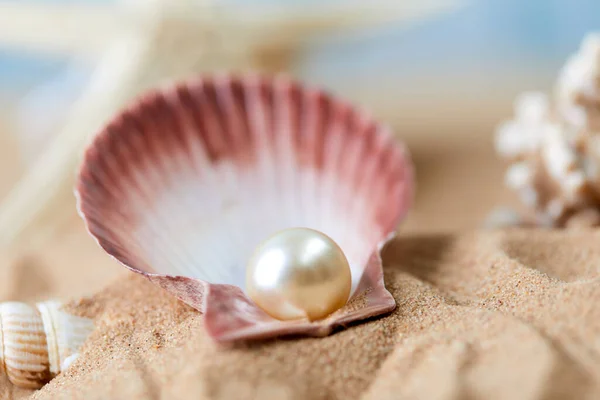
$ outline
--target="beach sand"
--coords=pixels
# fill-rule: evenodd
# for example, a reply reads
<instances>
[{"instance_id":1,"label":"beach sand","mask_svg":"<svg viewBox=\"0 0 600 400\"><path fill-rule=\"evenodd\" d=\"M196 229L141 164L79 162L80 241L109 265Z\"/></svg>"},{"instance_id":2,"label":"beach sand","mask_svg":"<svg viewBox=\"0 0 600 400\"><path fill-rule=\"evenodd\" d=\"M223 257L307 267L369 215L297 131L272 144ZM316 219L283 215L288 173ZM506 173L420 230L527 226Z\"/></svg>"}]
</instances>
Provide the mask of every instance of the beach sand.
<instances>
[{"instance_id":1,"label":"beach sand","mask_svg":"<svg viewBox=\"0 0 600 400\"><path fill-rule=\"evenodd\" d=\"M384 251L386 285L397 300L397 308L390 315L340 331L326 338L276 340L250 345L215 345L203 331L202 316L140 277L124 274L98 294L69 304L70 311L96 319L98 326L72 368L31 397L37 399L291 399L595 399L600 398L600 274L598 268L600 261L600 232L533 232L524 231L478 232L450 235L407 235L396 239Z\"/></svg>"},{"instance_id":2,"label":"beach sand","mask_svg":"<svg viewBox=\"0 0 600 400\"><path fill-rule=\"evenodd\" d=\"M234 346L215 345L205 334L201 315L142 278L126 271L97 247L73 212L71 224L45 245L44 249L17 259L5 254L0 263L0 300L34 301L53 297L69 300L68 311L95 319L97 326L73 366L37 392L15 389L0 375L0 399L367 399L600 399L600 246L600 230L553 231L518 229L495 231L479 229L487 214L497 205L516 203L514 197L502 185L503 166L494 156L489 138L492 124L473 129L482 135L454 144L437 145L413 130L407 140L417 167L418 190L414 209L400 229L401 235L383 250L386 285L397 301L397 309L387 316L353 326L324 338L289 339Z\"/></svg>"}]
</instances>

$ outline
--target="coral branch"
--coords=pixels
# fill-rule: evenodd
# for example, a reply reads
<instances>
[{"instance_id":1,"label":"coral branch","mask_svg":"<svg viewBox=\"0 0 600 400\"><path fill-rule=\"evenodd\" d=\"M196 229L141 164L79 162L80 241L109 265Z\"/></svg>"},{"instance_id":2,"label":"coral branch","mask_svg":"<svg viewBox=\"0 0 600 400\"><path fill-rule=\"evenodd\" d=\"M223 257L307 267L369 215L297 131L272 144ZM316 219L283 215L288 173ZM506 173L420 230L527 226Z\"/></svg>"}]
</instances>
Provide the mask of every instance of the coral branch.
<instances>
[{"instance_id":1,"label":"coral branch","mask_svg":"<svg viewBox=\"0 0 600 400\"><path fill-rule=\"evenodd\" d=\"M561 226L571 225L569 220L576 217L578 226L585 225L586 216L590 216L588 225L596 225L598 221L597 214L590 210L600 210L600 35L591 33L584 41L579 51L567 61L557 80L556 96L553 103L544 93L526 93L520 96L515 103L515 118L498 126L496 137L496 149L499 155L511 161L505 179L507 186L517 192L526 206L530 207L538 225Z\"/></svg>"}]
</instances>

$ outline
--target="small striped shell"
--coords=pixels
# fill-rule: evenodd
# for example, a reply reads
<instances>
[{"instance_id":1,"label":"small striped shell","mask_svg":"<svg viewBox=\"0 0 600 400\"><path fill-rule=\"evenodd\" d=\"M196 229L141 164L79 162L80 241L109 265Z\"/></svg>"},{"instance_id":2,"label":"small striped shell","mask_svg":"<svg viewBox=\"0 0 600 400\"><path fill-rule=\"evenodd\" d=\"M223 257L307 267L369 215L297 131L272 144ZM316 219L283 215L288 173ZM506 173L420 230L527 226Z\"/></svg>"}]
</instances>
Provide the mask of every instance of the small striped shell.
<instances>
[{"instance_id":1,"label":"small striped shell","mask_svg":"<svg viewBox=\"0 0 600 400\"><path fill-rule=\"evenodd\" d=\"M79 349L93 328L93 324L91 320L70 315L60 310L61 304L55 301L48 301L33 305L17 302L10 302L0 303L0 354L1 366L11 382L15 385L23 388L36 389L41 387L62 371Z\"/></svg>"}]
</instances>

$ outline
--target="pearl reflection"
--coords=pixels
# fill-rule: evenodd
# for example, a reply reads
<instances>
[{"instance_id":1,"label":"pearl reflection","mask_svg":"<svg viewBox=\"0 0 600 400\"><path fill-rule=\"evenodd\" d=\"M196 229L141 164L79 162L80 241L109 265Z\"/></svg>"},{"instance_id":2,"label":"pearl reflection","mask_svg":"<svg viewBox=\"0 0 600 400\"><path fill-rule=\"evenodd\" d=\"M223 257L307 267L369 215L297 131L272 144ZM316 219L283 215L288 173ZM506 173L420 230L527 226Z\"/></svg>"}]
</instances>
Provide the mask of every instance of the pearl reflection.
<instances>
[{"instance_id":1,"label":"pearl reflection","mask_svg":"<svg viewBox=\"0 0 600 400\"><path fill-rule=\"evenodd\" d=\"M308 240L306 247L305 253L301 255L301 264L310 264L319 258L319 255L322 255L327 249L327 244L320 238L313 238Z\"/></svg>"},{"instance_id":2,"label":"pearl reflection","mask_svg":"<svg viewBox=\"0 0 600 400\"><path fill-rule=\"evenodd\" d=\"M254 277L256 286L263 288L275 288L278 284L280 275L283 271L285 265L286 255L282 249L271 249L262 256L256 266Z\"/></svg>"}]
</instances>

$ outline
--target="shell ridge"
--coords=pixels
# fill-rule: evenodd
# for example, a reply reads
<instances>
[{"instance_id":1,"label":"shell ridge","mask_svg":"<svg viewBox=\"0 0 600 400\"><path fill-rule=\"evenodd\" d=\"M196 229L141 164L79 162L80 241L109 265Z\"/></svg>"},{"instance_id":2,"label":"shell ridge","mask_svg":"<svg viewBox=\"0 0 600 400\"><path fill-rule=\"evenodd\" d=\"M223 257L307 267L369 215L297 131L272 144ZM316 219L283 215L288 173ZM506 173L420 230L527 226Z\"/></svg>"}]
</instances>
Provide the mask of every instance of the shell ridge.
<instances>
[{"instance_id":1,"label":"shell ridge","mask_svg":"<svg viewBox=\"0 0 600 400\"><path fill-rule=\"evenodd\" d=\"M201 112L199 116L203 123L205 139L209 149L212 149L209 155L209 160L213 163L230 155L226 151L226 145L224 132L225 128L223 121L224 117L216 103L218 102L215 84L206 80L202 83L202 96L197 96L198 105Z\"/></svg>"},{"instance_id":2,"label":"shell ridge","mask_svg":"<svg viewBox=\"0 0 600 400\"><path fill-rule=\"evenodd\" d=\"M386 186L391 188L392 195L390 197L395 203L399 203L401 207L394 208L390 207L393 214L393 217L389 219L389 223L384 226L384 233L394 230L404 217L403 213L399 210L409 208L411 206L413 194L407 189L414 186L413 182L414 180L412 171L409 167L403 168L403 165L411 163L407 161L405 152L401 147L397 146L394 149L395 153L393 159L393 170L398 171L390 174L394 176L398 175L402 176L400 180L387 182Z\"/></svg>"},{"instance_id":3,"label":"shell ridge","mask_svg":"<svg viewBox=\"0 0 600 400\"><path fill-rule=\"evenodd\" d=\"M98 219L90 218L89 232L93 234L99 241L101 247L123 259L122 261L126 263L130 263L133 261L131 248L140 250L145 249L136 238L128 239L126 233L120 229L110 232L103 228L102 222ZM143 264L137 266L149 271L153 271ZM128 244L128 248L124 246Z\"/></svg>"},{"instance_id":4,"label":"shell ridge","mask_svg":"<svg viewBox=\"0 0 600 400\"><path fill-rule=\"evenodd\" d=\"M306 115L304 127L304 134L308 143L305 147L308 152L305 163L305 188L306 186L304 201L306 205L304 209L306 219L318 230L323 231L322 220L323 217L322 212L320 190L317 175L322 169L322 151L323 143L326 132L324 120L329 112L329 105L320 91L311 91L305 98L305 103Z\"/></svg>"},{"instance_id":5,"label":"shell ridge","mask_svg":"<svg viewBox=\"0 0 600 400\"><path fill-rule=\"evenodd\" d=\"M275 89L267 84L264 79L259 78L254 96L248 99L246 104L250 107L252 118L253 134L256 138L258 159L259 160L257 177L261 182L262 188L259 192L261 201L262 215L266 215L266 221L254 225L260 227L261 232L256 232L263 236L277 229L275 218L275 214L281 207L281 200L279 170L276 166L280 158L278 151L278 142L276 133L276 114L275 110L276 96ZM246 254L250 254L252 247L248 247Z\"/></svg>"},{"instance_id":6,"label":"shell ridge","mask_svg":"<svg viewBox=\"0 0 600 400\"><path fill-rule=\"evenodd\" d=\"M292 82L289 87L287 96L289 107L288 105L287 119L289 127L290 137L289 141L290 145L290 153L291 169L290 176L294 176L294 184L290 184L292 193L290 211L291 221L291 226L306 226L308 221L304 218L306 205L302 203L303 197L302 193L307 190L302 178L305 165L302 154L306 137L301 116L306 113L304 98L306 97L306 93L303 93L296 82Z\"/></svg>"},{"instance_id":7,"label":"shell ridge","mask_svg":"<svg viewBox=\"0 0 600 400\"><path fill-rule=\"evenodd\" d=\"M134 152L130 140L131 135L124 134L119 136L119 141L121 145L117 147L117 151L118 157L111 157L128 161L134 163L137 168L128 168L122 163L118 163L120 175L125 181L127 188L127 196L131 196L136 198L136 200L148 207L152 207L153 204L148 195L146 186L143 183L139 176L138 168L142 166L141 162L136 159L139 155ZM125 131L127 124L126 115L121 120L121 129ZM111 132L111 136L115 136L119 134L114 131L120 127L110 127L107 129L114 129ZM132 186L136 190L130 190Z\"/></svg>"},{"instance_id":8,"label":"shell ridge","mask_svg":"<svg viewBox=\"0 0 600 400\"><path fill-rule=\"evenodd\" d=\"M118 178L116 178L113 170L113 166L107 160L106 154L111 154L110 146L111 141L103 140L98 143L98 148L90 156L96 159L98 164L104 168L97 168L88 170L88 173L95 178L95 184L104 190L109 195L115 198L115 199L119 197L119 192Z\"/></svg>"},{"instance_id":9,"label":"shell ridge","mask_svg":"<svg viewBox=\"0 0 600 400\"><path fill-rule=\"evenodd\" d=\"M125 115L107 127L110 136L113 140L103 140L104 151L100 148L101 153L99 162L106 166L104 173L109 176L110 181L113 193L118 198L124 195L130 195L132 191L126 189L130 181L130 175L133 169L131 165L131 158L119 156L124 153L129 155L127 138L131 135L127 134L119 134L119 132L126 132L125 128L128 121Z\"/></svg>"},{"instance_id":10,"label":"shell ridge","mask_svg":"<svg viewBox=\"0 0 600 400\"><path fill-rule=\"evenodd\" d=\"M219 258L220 264L236 264L230 260L230 251L226 248L235 248L234 243L239 243L238 231L235 226L232 213L228 210L235 206L240 193L240 183L235 172L239 167L238 160L245 149L240 133L241 125L239 112L235 106L231 91L232 79L225 77L214 83L214 98L210 103L210 110L206 115L217 115L219 123L213 126L214 131L213 136L218 137L223 141L223 148L227 147L227 143L232 145L231 151L217 165L217 169L220 179L220 210L225 216L225 223L231 228L219 230L221 240L216 241L214 250L219 252ZM236 279L223 269L219 269L219 279L212 283L234 283Z\"/></svg>"},{"instance_id":11,"label":"shell ridge","mask_svg":"<svg viewBox=\"0 0 600 400\"><path fill-rule=\"evenodd\" d=\"M275 169L275 174L277 183L280 211L276 214L281 217L281 221L273 227L273 232L292 225L292 204L294 195L293 166L294 161L292 155L292 136L290 123L288 114L289 102L287 98L289 81L285 78L280 81L275 83L274 92L274 113L273 113L275 128L274 144L277 146L274 154L280 153L279 161L280 167Z\"/></svg>"},{"instance_id":12,"label":"shell ridge","mask_svg":"<svg viewBox=\"0 0 600 400\"><path fill-rule=\"evenodd\" d=\"M191 101L191 95L188 88L181 84L177 84L175 92L172 96L171 101L171 109L178 120L181 133L180 137L182 149L183 148L187 150L188 161L192 164L192 169L196 174L201 175L201 168L198 166L196 158L198 149L195 145L195 138L192 119L189 114L193 111L188 110L188 105Z\"/></svg>"},{"instance_id":13,"label":"shell ridge","mask_svg":"<svg viewBox=\"0 0 600 400\"><path fill-rule=\"evenodd\" d=\"M306 94L301 98L302 109L301 113L306 117L300 120L299 132L302 139L300 149L299 162L300 186L303 190L298 190L301 218L307 226L317 227L315 216L315 208L314 203L316 196L314 189L315 187L313 180L313 152L314 154L312 133L314 132L314 110L308 94Z\"/></svg>"},{"instance_id":14,"label":"shell ridge","mask_svg":"<svg viewBox=\"0 0 600 400\"><path fill-rule=\"evenodd\" d=\"M209 166L208 170L211 171L213 187L218 187L215 200L215 212L221 211L228 200L234 198L236 184L232 172L227 166L232 155L223 153L226 145L225 138L230 136L226 133L227 127L222 114L218 112L219 92L223 88L204 82L202 86L202 93L206 96L200 96L200 92L195 93L198 106L199 113L196 117L196 122L203 126L205 139L209 148L213 148L214 156L207 159ZM228 256L227 251L223 249L222 241L215 241L214 237L209 240L213 243L211 249L213 261L206 265L220 265L219 260L227 262ZM210 282L214 283L231 281L230 277L223 271L210 271L210 268L202 268L202 274ZM200 267L204 263L195 261L196 267ZM210 117L217 114L216 118Z\"/></svg>"},{"instance_id":15,"label":"shell ridge","mask_svg":"<svg viewBox=\"0 0 600 400\"><path fill-rule=\"evenodd\" d=\"M320 179L322 183L321 188L322 189L321 196L322 222L323 232L330 235L333 239L337 241L337 235L334 235L333 232L326 232L326 228L332 225L331 219L334 212L335 204L334 205L335 178L332 167L335 163L338 156L337 149L335 145L338 132L337 116L339 112L339 105L336 104L333 111L332 120L327 129L328 135L324 138L325 146L325 152L330 156L324 161L323 170L323 174Z\"/></svg>"},{"instance_id":16,"label":"shell ridge","mask_svg":"<svg viewBox=\"0 0 600 400\"><path fill-rule=\"evenodd\" d=\"M269 231L275 231L277 228L277 222L274 216L282 214L283 203L282 188L280 176L280 168L277 167L282 160L282 156L279 145L280 139L276 133L278 128L277 100L278 98L275 88L267 85L265 81L261 79L259 90L260 99L253 108L255 127L255 134L261 141L261 154L258 160L265 160L260 165L262 170L261 179L261 183L264 188L265 192L262 196L262 204L264 208L263 215L266 215L266 220L261 228L261 234L265 234Z\"/></svg>"},{"instance_id":17,"label":"shell ridge","mask_svg":"<svg viewBox=\"0 0 600 400\"><path fill-rule=\"evenodd\" d=\"M374 207L372 212L374 215L373 220L376 224L377 228L375 228L384 234L383 229L386 229L387 224L383 221L389 219L385 217L387 212L386 195L386 185L385 172L389 170L389 164L392 159L392 153L394 144L392 139L386 136L381 138L380 142L378 162L376 169L377 173L374 178L370 190L371 203L378 205L378 207Z\"/></svg>"},{"instance_id":18,"label":"shell ridge","mask_svg":"<svg viewBox=\"0 0 600 400\"><path fill-rule=\"evenodd\" d=\"M242 139L246 144L245 150L242 155L247 155L251 160L255 161L256 154L254 153L256 145L254 142L254 138L250 130L249 122L248 109L246 106L246 98L248 94L242 84L238 79L231 82L230 91L230 95L232 106L240 116L239 121ZM248 161L245 157L244 160Z\"/></svg>"},{"instance_id":19,"label":"shell ridge","mask_svg":"<svg viewBox=\"0 0 600 400\"><path fill-rule=\"evenodd\" d=\"M210 177L210 175L203 166L203 160L206 156L202 153L205 152L198 142L197 138L198 134L198 127L196 124L194 116L195 108L194 110L195 104L190 89L184 86L178 86L177 100L180 110L177 111L180 119L182 128L185 133L187 146L189 149L191 168L193 175L197 178L204 176Z\"/></svg>"},{"instance_id":20,"label":"shell ridge","mask_svg":"<svg viewBox=\"0 0 600 400\"><path fill-rule=\"evenodd\" d=\"M347 254L354 247L345 239L350 230L347 226L349 216L344 211L344 199L348 197L347 186L340 178L343 174L344 155L347 143L344 143L346 125L346 121L350 113L349 107L345 104L340 102L336 107L331 123L331 132L328 137L329 139L329 146L328 150L329 158L329 163L325 167L326 173L322 179L327 179L323 187L328 189L324 197L328 199L328 203L324 228L323 232L328 235L342 247L343 251ZM350 259L352 282L354 288L356 280L356 271L357 266L355 261ZM340 215L346 215L341 218Z\"/></svg>"},{"instance_id":21,"label":"shell ridge","mask_svg":"<svg viewBox=\"0 0 600 400\"><path fill-rule=\"evenodd\" d=\"M125 113L124 118L124 123L131 129L124 131L126 134L119 134L113 131L107 131L108 137L119 137L119 141L126 143L130 152L144 154L142 149L149 149L151 157L155 155L154 146L150 143L154 141L149 139L148 143L139 140L147 135L144 124L132 113ZM137 165L149 175L150 179L143 184L137 173L131 174L130 179L134 180L136 186L143 188L141 193L135 193L134 197L141 205L146 204L149 206L154 204L149 200L152 192L149 188L147 182L157 181L164 182L164 180L157 171L157 169L148 163L148 157L139 157ZM150 96L144 100L147 107L153 107L157 96ZM142 113L141 107L133 107L138 109ZM154 239L150 237L145 240L150 241ZM153 230L160 230L154 225ZM157 247L153 242L151 248ZM155 161L161 163L160 159ZM162 263L168 262L165 259ZM134 147L138 151L133 151ZM136 236L139 237L139 231ZM128 196L132 196L129 192Z\"/></svg>"},{"instance_id":22,"label":"shell ridge","mask_svg":"<svg viewBox=\"0 0 600 400\"><path fill-rule=\"evenodd\" d=\"M399 210L404 210L402 211L398 211L396 217L390 221L390 227L386 230L390 231L394 231L396 226L397 226L403 221L414 201L416 190L415 168L408 150L404 144L400 143L396 143L399 150L403 166L403 180L397 183L398 185L402 185L400 189L401 194Z\"/></svg>"},{"instance_id":23,"label":"shell ridge","mask_svg":"<svg viewBox=\"0 0 600 400\"><path fill-rule=\"evenodd\" d=\"M244 106L247 110L246 115L250 140L253 144L254 159L256 163L253 171L246 171L246 183L244 187L244 196L250 195L255 187L260 187L255 205L251 205L247 202L242 202L242 209L247 218L243 229L249 229L256 227L256 235L260 237L266 231L270 231L273 224L273 200L277 198L279 194L276 187L277 178L275 177L276 171L273 161L277 156L269 139L272 135L272 116L268 106L269 98L272 94L269 89L265 87L263 80L258 76L253 78L250 85L245 91ZM242 254L250 254L253 246L259 244L253 242L257 239L253 238L242 243Z\"/></svg>"},{"instance_id":24,"label":"shell ridge","mask_svg":"<svg viewBox=\"0 0 600 400\"><path fill-rule=\"evenodd\" d=\"M363 148L363 154L360 158L367 160L365 164L360 170L359 181L357 184L358 199L355 205L355 213L360 219L358 225L360 230L369 231L373 231L374 229L372 220L368 217L370 216L369 201L368 203L370 185L372 178L376 172L376 166L377 160L376 153L374 153L373 142L378 131L376 127L373 126L365 132L365 142Z\"/></svg>"},{"instance_id":25,"label":"shell ridge","mask_svg":"<svg viewBox=\"0 0 600 400\"><path fill-rule=\"evenodd\" d=\"M98 193L102 193L103 197L108 197L116 200L118 197L118 195L114 193L113 189L105 183L103 182L103 178L106 178L106 176L99 167L94 169L88 169L83 172L86 174L87 181L90 182L89 187L91 191ZM104 159L96 153L91 154L92 159L95 159L97 165L100 165L104 163Z\"/></svg>"},{"instance_id":26,"label":"shell ridge","mask_svg":"<svg viewBox=\"0 0 600 400\"><path fill-rule=\"evenodd\" d=\"M145 218L143 226L135 232L135 236L140 243L145 243L144 247L152 254L154 259L160 265L167 266L170 270L177 266L184 266L190 263L186 254L180 250L179 243L169 240L160 240L161 236L154 233L158 232L165 231L170 231L170 224L165 222L165 218L162 214L160 218ZM145 124L133 119L132 122L135 127L131 135L125 135L137 140L142 137L148 137L148 142L145 147L151 150L149 154L162 169L152 165L146 156L142 169L150 173L150 182L155 181L160 182L168 187L172 186L169 182L169 175L164 172L177 170L172 161L164 160L164 156L160 154L160 149L155 142L157 136L161 136L160 131L156 131L156 127L161 125L160 121L149 127L147 123ZM156 110L161 103L152 97L149 101L148 106L152 110ZM174 260L169 258L164 255L164 249L168 249L168 253L177 254L178 260ZM161 113L153 112L154 117L149 121L156 121ZM172 232L166 237L173 237L174 233ZM168 106L165 102L163 108ZM154 190L148 190L150 194Z\"/></svg>"},{"instance_id":27,"label":"shell ridge","mask_svg":"<svg viewBox=\"0 0 600 400\"><path fill-rule=\"evenodd\" d=\"M148 167L146 158L142 156L143 152L140 148L144 146L140 142L140 134L138 130L139 124L135 121L135 117L128 112L123 115L121 128L123 132L130 132L127 134L119 134L119 131L111 130L106 130L112 138L118 135L120 140L123 145L120 148L120 154L124 154L122 167L126 170L129 166L129 173L128 180L138 191L135 195L140 203L147 204L147 207L153 207L154 203L151 198L151 191L146 182L140 175L140 169L144 170ZM132 168L131 165L123 166L127 162L134 165L137 168ZM131 190L127 193L131 197Z\"/></svg>"},{"instance_id":28,"label":"shell ridge","mask_svg":"<svg viewBox=\"0 0 600 400\"><path fill-rule=\"evenodd\" d=\"M178 110L179 106L178 96L176 91L170 91L166 90L163 94L163 119L165 122L165 132L169 132L173 135L172 144L175 150L186 157L176 157L177 167L182 170L187 169L188 163L191 157L190 151L188 146L188 142Z\"/></svg>"},{"instance_id":29,"label":"shell ridge","mask_svg":"<svg viewBox=\"0 0 600 400\"><path fill-rule=\"evenodd\" d=\"M161 126L161 120L158 118L160 114L159 100L161 93L157 92L152 95L147 97L143 106L140 110L140 116L134 122L140 126L137 129L140 134L139 139L144 138L144 151L148 152L148 161L153 160L146 164L146 168L152 171L155 179L164 187L170 188L171 184L168 173L173 170L165 153L169 154L171 149L165 146L161 146L162 143L170 144L168 139L163 142L159 142L161 137L169 137L172 135L162 135L159 129L156 129Z\"/></svg>"},{"instance_id":30,"label":"shell ridge","mask_svg":"<svg viewBox=\"0 0 600 400\"><path fill-rule=\"evenodd\" d=\"M361 126L360 126L357 114L350 113L347 118L345 126L345 141L346 145L340 165L341 169L339 172L339 182L347 182L343 185L344 193L341 200L341 207L343 214L347 216L344 220L345 224L343 231L343 243L355 242L351 239L357 235L353 234L359 228L356 223L358 216L354 210L354 204L358 196L356 189L356 180L360 163L360 154L362 142L360 135ZM362 265L356 265L352 272L355 275L359 273L358 269L362 269Z\"/></svg>"},{"instance_id":31,"label":"shell ridge","mask_svg":"<svg viewBox=\"0 0 600 400\"><path fill-rule=\"evenodd\" d=\"M229 171L224 170L224 162L215 163L213 159L214 166L219 168L208 168L213 178L213 187L219 187L215 201L217 209L215 211L222 210L224 204L231 195L228 196L228 185L231 185ZM222 115L219 115L219 120L211 126L205 126L208 141L212 138L222 141L225 136L224 132L227 128L224 122ZM202 116L211 115L216 113L217 108L214 103L218 101L217 96L218 94L216 90L214 102L203 99L197 99L202 108ZM212 251L217 251L220 253L212 255L215 257L213 263L206 265L218 265L219 259L223 260L228 258L224 250L217 246L217 250L212 246ZM221 271L213 271L216 275L208 282L219 282L226 281L229 279L223 275ZM223 182L228 182L224 186ZM209 268L205 273L208 273ZM209 160L209 164L212 162Z\"/></svg>"},{"instance_id":32,"label":"shell ridge","mask_svg":"<svg viewBox=\"0 0 600 400\"><path fill-rule=\"evenodd\" d=\"M195 147L196 160L197 160L199 166L206 171L206 167L211 165L211 161L214 157L214 149L212 149L212 143L208 141L208 139L204 117L204 108L202 103L206 101L202 98L204 92L203 83L199 81L199 83L189 88L187 91L181 93L187 96L182 96L182 100L185 100L184 104L188 107L188 114L191 127L195 132L194 137L201 140L205 145L203 146L199 145Z\"/></svg>"},{"instance_id":33,"label":"shell ridge","mask_svg":"<svg viewBox=\"0 0 600 400\"><path fill-rule=\"evenodd\" d=\"M363 199L367 194L365 187L366 183L373 172L372 166L374 162L374 157L368 157L371 152L371 143L373 135L377 128L373 121L364 121L361 127L360 138L362 142L358 150L356 155L354 171L353 175L355 176L354 183L354 190L356 194L353 200L351 214L358 220L354 223L361 229L361 221L365 220L363 211L364 203Z\"/></svg>"},{"instance_id":34,"label":"shell ridge","mask_svg":"<svg viewBox=\"0 0 600 400\"><path fill-rule=\"evenodd\" d=\"M172 155L179 154L172 138L174 135L168 130L161 132L164 128L164 118L160 118L165 112L166 104L161 96L152 96L147 105L148 120L142 124L144 130L142 134L148 138L148 147L152 148L151 152L156 164L156 174L162 185L170 190L177 191L178 187L177 183L172 181L171 177L176 174L177 168L174 161L177 157ZM181 268L190 267L194 264L187 251L179 240L159 240L164 237L177 238L177 233L174 228L181 225L183 216L179 213L171 213L171 216L163 214L169 211L169 207L159 208L160 218L156 218L158 225L156 232L165 231L167 235L151 235L152 239L148 249L154 253L161 253L159 257L163 259L162 263L170 269L182 273ZM169 254L177 255L177 259L162 256L162 251L165 247L169 249ZM166 221L175 216L177 220L175 225ZM170 204L170 207L179 207L179 204ZM165 148L161 147L159 143L166 144ZM181 196L176 196L177 199L181 200ZM148 224L148 217L144 221Z\"/></svg>"},{"instance_id":35,"label":"shell ridge","mask_svg":"<svg viewBox=\"0 0 600 400\"><path fill-rule=\"evenodd\" d=\"M247 220L250 213L246 211L245 203L238 200L244 193L246 189L241 176L245 167L253 157L253 151L250 137L246 123L247 115L239 105L240 97L243 103L243 94L236 93L236 86L240 83L236 78L226 77L219 80L219 89L217 93L217 100L229 118L224 117L223 126L228 138L237 144L234 148L230 163L231 167L227 169L227 177L231 186L231 193L226 193L223 206L228 228L223 230L227 237L229 249L240 248L244 241L242 230L249 226ZM243 271L238 271L239 267L233 269L238 272L221 280L221 282L240 284L238 280L234 276L243 276ZM232 252L226 249L224 259L232 265L238 265L237 260L230 260Z\"/></svg>"},{"instance_id":36,"label":"shell ridge","mask_svg":"<svg viewBox=\"0 0 600 400\"><path fill-rule=\"evenodd\" d=\"M197 114L202 111L196 98L198 94L197 92L203 89L196 86L193 94L191 90L180 85L178 89L179 93L179 102L183 107L187 106L190 110L187 112L180 111L180 116L182 120L182 125L187 133L188 140L192 162L192 176L201 177L203 176L210 181L213 185L216 180L212 171L207 167L210 163L209 156L202 147L198 145L198 141L192 139L196 137L194 132L199 132L204 136L202 125L202 114ZM198 275L196 268L201 264L198 253L194 252L191 258L191 263L187 270L190 275ZM190 202L196 200L191 195ZM208 279L216 279L212 277L207 276ZM208 274L204 270L203 274Z\"/></svg>"},{"instance_id":37,"label":"shell ridge","mask_svg":"<svg viewBox=\"0 0 600 400\"><path fill-rule=\"evenodd\" d=\"M244 162L243 157L248 148L245 142L245 136L243 130L243 118L239 109L236 104L235 97L232 87L236 81L228 77L224 77L216 81L217 84L215 92L215 110L224 110L218 114L221 119L221 122L223 139L232 147L230 157L237 162Z\"/></svg>"}]
</instances>

